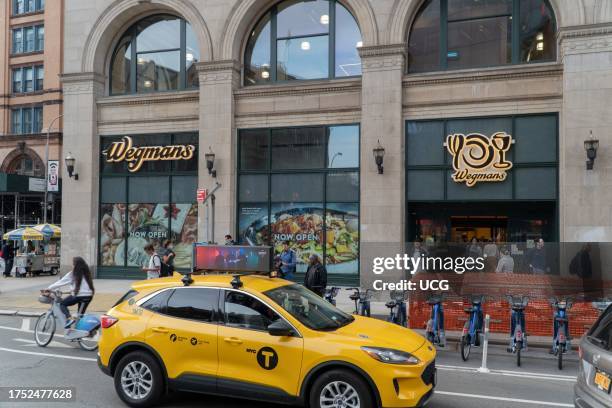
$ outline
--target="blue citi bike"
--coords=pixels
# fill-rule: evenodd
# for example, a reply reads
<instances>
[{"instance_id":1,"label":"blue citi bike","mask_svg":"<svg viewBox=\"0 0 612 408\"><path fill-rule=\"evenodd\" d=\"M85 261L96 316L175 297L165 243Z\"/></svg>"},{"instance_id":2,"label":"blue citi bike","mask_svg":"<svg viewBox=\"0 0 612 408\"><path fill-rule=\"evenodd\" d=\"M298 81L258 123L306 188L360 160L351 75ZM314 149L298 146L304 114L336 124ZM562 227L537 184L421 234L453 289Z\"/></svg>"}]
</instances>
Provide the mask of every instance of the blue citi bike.
<instances>
[{"instance_id":1,"label":"blue citi bike","mask_svg":"<svg viewBox=\"0 0 612 408\"><path fill-rule=\"evenodd\" d=\"M340 288L333 286L335 287L326 288L325 292L324 299L333 305L336 306L336 301L335 299L339 292Z\"/></svg>"},{"instance_id":2,"label":"blue citi bike","mask_svg":"<svg viewBox=\"0 0 612 408\"><path fill-rule=\"evenodd\" d=\"M515 353L517 357L517 366L521 367L521 351L526 351L527 347L527 342L525 330L525 316L524 311L528 303L529 298L525 296L515 296L509 295L507 296L511 309L511 319L510 340L510 344L506 351L511 353Z\"/></svg>"},{"instance_id":3,"label":"blue citi bike","mask_svg":"<svg viewBox=\"0 0 612 408\"><path fill-rule=\"evenodd\" d=\"M571 308L573 304L572 300L568 298L559 299L555 297L550 299L550 301L554 311L553 332L553 345L551 351L558 359L558 369L563 370L563 355L571 350L571 344L569 334L568 312Z\"/></svg>"},{"instance_id":4,"label":"blue citi bike","mask_svg":"<svg viewBox=\"0 0 612 408\"><path fill-rule=\"evenodd\" d=\"M408 323L407 314L406 302L408 291L392 291L390 294L391 299L385 305L389 310L389 316L387 320L392 323L397 324L406 328Z\"/></svg>"},{"instance_id":5,"label":"blue citi bike","mask_svg":"<svg viewBox=\"0 0 612 408\"><path fill-rule=\"evenodd\" d=\"M70 294L70 292L62 292L58 290L46 293L42 293L39 297L39 302L51 305L50 309L39 317L36 322L34 330L34 337L37 345L41 347L47 346L53 339L57 326L65 327L67 321L65 316L60 307L63 294ZM64 330L64 339L73 342L77 342L82 349L89 351L94 351L98 348L98 344L101 322L97 316L90 314L84 314L89 302L80 302L78 305L78 314L75 322L73 326Z\"/></svg>"},{"instance_id":6,"label":"blue citi bike","mask_svg":"<svg viewBox=\"0 0 612 408\"><path fill-rule=\"evenodd\" d=\"M348 297L355 302L355 309L354 314L370 317L371 313L370 300L372 296L372 289L367 289L364 291L360 290L360 288L352 287L354 288L346 288L346 290L353 290L354 292Z\"/></svg>"},{"instance_id":7,"label":"blue citi bike","mask_svg":"<svg viewBox=\"0 0 612 408\"><path fill-rule=\"evenodd\" d=\"M427 302L431 307L431 314L426 327L426 337L431 343L440 347L446 347L446 342L444 324L444 314L442 302L443 300L443 294L430 296Z\"/></svg>"},{"instance_id":8,"label":"blue citi bike","mask_svg":"<svg viewBox=\"0 0 612 408\"><path fill-rule=\"evenodd\" d=\"M463 361L468 361L472 346L476 347L480 347L480 338L483 328L483 311L482 306L485 300L485 295L474 295L470 297L471 308L464 308L464 312L468 314L468 318L463 328L461 340L461 356Z\"/></svg>"}]
</instances>

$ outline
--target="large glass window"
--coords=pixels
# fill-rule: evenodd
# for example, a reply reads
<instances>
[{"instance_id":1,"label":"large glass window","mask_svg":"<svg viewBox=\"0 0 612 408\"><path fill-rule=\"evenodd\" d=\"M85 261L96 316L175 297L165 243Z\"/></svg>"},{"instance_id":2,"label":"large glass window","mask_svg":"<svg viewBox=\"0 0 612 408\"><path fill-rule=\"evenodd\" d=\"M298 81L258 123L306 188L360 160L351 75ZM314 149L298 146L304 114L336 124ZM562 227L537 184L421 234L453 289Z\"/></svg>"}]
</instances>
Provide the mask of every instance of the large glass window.
<instances>
[{"instance_id":1,"label":"large glass window","mask_svg":"<svg viewBox=\"0 0 612 408\"><path fill-rule=\"evenodd\" d=\"M39 12L44 10L44 0L12 0L13 5L12 10L13 15L18 15L22 14L29 13Z\"/></svg>"},{"instance_id":2,"label":"large glass window","mask_svg":"<svg viewBox=\"0 0 612 408\"><path fill-rule=\"evenodd\" d=\"M259 84L276 81L333 78L356 76L361 75L361 63L357 48L362 46L361 34L354 17L342 4L335 0L313 0L309 1L285 0L272 8L255 26L249 37L245 53L245 85Z\"/></svg>"},{"instance_id":3,"label":"large glass window","mask_svg":"<svg viewBox=\"0 0 612 408\"><path fill-rule=\"evenodd\" d=\"M186 89L198 86L198 79L195 65L200 59L199 49L195 35L190 25L183 19L169 15L155 15L144 19L137 23L128 30L119 41L114 51L110 69L111 83L110 94L140 93Z\"/></svg>"},{"instance_id":4,"label":"large glass window","mask_svg":"<svg viewBox=\"0 0 612 408\"><path fill-rule=\"evenodd\" d=\"M277 253L281 251L283 241L289 240L298 257L297 272L305 272L309 256L316 253L326 264L328 273L349 279L358 274L359 235L359 126L355 125L245 130L239 132L240 152L238 198L239 223L237 236L242 243L253 245L273 245Z\"/></svg>"},{"instance_id":5,"label":"large glass window","mask_svg":"<svg viewBox=\"0 0 612 408\"><path fill-rule=\"evenodd\" d=\"M12 45L12 53L17 54L44 51L44 28L43 24L38 26L32 26L17 28L12 30L12 36L13 40Z\"/></svg>"},{"instance_id":6,"label":"large glass window","mask_svg":"<svg viewBox=\"0 0 612 408\"><path fill-rule=\"evenodd\" d=\"M556 59L555 22L551 7L546 0L444 0L428 0L422 6L410 30L408 68L409 72L416 72L494 66L522 63L550 61Z\"/></svg>"},{"instance_id":7,"label":"large glass window","mask_svg":"<svg viewBox=\"0 0 612 408\"><path fill-rule=\"evenodd\" d=\"M32 107L28 107L13 109L11 112L11 130L13 134L23 134L40 133L42 130L42 122L43 118L42 113L44 109L40 106L36 106Z\"/></svg>"},{"instance_id":8,"label":"large glass window","mask_svg":"<svg viewBox=\"0 0 612 408\"><path fill-rule=\"evenodd\" d=\"M132 136L133 147L151 146L165 146L190 144L196 147L193 158L189 160L155 161L147 161L137 172L130 172L125 162L115 163L107 163L103 154L100 167L102 175L100 185L100 265L111 267L140 267L149 261L143 247L151 243L158 249L167 239L172 242L176 256L174 266L179 269L190 268L192 244L197 241L197 205L195 201L197 185L197 134L181 134L138 135ZM122 137L102 137L101 148L104 152L114 142L120 141Z\"/></svg>"}]
</instances>

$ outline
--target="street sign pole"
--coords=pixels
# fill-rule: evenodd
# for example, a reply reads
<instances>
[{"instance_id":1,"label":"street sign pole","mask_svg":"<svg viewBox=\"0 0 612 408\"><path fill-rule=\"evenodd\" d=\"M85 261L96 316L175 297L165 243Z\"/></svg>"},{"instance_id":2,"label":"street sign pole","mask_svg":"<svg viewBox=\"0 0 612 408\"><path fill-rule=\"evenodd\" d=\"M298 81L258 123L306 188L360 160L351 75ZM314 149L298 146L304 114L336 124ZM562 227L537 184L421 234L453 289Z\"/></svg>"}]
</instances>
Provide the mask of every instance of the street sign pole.
<instances>
[{"instance_id":1,"label":"street sign pole","mask_svg":"<svg viewBox=\"0 0 612 408\"><path fill-rule=\"evenodd\" d=\"M45 156L45 188L44 192L43 215L43 224L47 224L47 211L48 201L47 203L48 195L48 182L49 174L48 170L49 162L49 146L50 132L52 127L55 122L63 116L63 113L52 120L50 124L47 129L46 135Z\"/></svg>"}]
</instances>

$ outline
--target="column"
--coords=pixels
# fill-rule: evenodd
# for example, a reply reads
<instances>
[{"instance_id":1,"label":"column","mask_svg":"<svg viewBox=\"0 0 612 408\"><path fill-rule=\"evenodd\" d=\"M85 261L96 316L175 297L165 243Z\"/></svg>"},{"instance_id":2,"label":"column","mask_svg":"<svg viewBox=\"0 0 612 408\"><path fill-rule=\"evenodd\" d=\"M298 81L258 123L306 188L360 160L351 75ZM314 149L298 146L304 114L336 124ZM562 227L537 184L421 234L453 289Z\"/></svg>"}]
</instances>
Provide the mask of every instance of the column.
<instances>
[{"instance_id":1,"label":"column","mask_svg":"<svg viewBox=\"0 0 612 408\"><path fill-rule=\"evenodd\" d=\"M376 277L372 272L372 262L374 257L390 257L403 252L404 246L404 230L405 194L404 189L404 123L402 115L402 80L404 69L406 44L401 44L365 47L359 48L362 61L362 99L361 146L360 237L361 241L360 274L362 287L371 288L373 279L383 279L387 281L395 281L402 278L390 271ZM384 149L384 174L379 174L374 161L373 152L379 141Z\"/></svg>"},{"instance_id":2,"label":"column","mask_svg":"<svg viewBox=\"0 0 612 408\"><path fill-rule=\"evenodd\" d=\"M233 91L239 86L240 76L240 66L238 62L232 60L222 61L203 62L198 64L200 88L199 107L200 111L199 130L199 176L198 180L199 188L206 188L210 191L214 188L216 180L222 185L215 194L215 214L214 237L209 235L209 240L222 244L224 235L229 234L234 235L236 212L235 208L236 200L236 134L234 122L234 100ZM198 237L199 241L205 241L207 236L206 231L210 231L210 225L206 225L206 216L204 206L200 204L198 214ZM210 147L215 155L214 169L218 172L216 179L209 175L207 170L205 156ZM209 219L212 224L212 216L209 209Z\"/></svg>"},{"instance_id":3,"label":"column","mask_svg":"<svg viewBox=\"0 0 612 408\"><path fill-rule=\"evenodd\" d=\"M63 272L71 269L73 256L83 257L95 273L97 262L97 238L99 179L99 139L97 133L97 112L96 99L104 94L104 78L94 73L76 73L62 75L64 103L64 113L63 148L64 158L69 152L76 159L75 170L79 179L69 178L64 165L62 176L62 233L61 268Z\"/></svg>"}]
</instances>

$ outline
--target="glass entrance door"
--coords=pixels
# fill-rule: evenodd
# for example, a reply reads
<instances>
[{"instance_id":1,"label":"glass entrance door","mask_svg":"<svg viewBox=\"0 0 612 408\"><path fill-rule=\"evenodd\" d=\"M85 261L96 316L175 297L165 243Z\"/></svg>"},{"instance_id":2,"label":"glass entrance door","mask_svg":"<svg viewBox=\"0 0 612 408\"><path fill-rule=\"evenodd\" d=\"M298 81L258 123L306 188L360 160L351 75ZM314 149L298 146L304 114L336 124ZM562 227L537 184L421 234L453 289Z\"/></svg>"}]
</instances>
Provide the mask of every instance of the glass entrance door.
<instances>
[{"instance_id":1,"label":"glass entrance door","mask_svg":"<svg viewBox=\"0 0 612 408\"><path fill-rule=\"evenodd\" d=\"M450 216L451 230L451 234L450 238L451 242L468 242L475 238L482 242L487 242L491 241L498 242L506 242L508 223L508 216Z\"/></svg>"}]
</instances>

